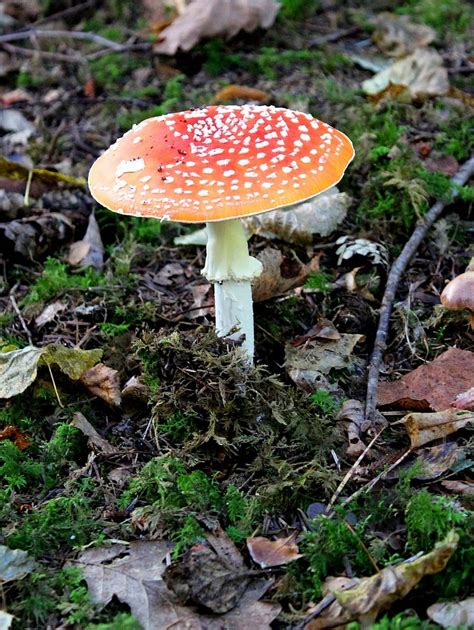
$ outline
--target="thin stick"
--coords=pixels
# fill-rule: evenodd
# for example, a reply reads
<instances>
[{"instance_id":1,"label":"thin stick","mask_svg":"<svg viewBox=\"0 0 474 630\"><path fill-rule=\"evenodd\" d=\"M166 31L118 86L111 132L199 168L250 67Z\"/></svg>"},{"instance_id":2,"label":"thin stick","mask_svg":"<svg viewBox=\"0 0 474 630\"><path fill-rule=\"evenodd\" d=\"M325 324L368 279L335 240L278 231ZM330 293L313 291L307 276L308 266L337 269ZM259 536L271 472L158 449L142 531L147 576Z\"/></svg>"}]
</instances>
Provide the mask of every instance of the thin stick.
<instances>
[{"instance_id":1,"label":"thin stick","mask_svg":"<svg viewBox=\"0 0 474 630\"><path fill-rule=\"evenodd\" d=\"M6 51L12 54L16 54L31 57L40 57L59 62L84 64L87 63L85 58L62 54L63 53L57 53L36 49L26 48L6 43L0 43L0 46ZM49 105L51 103L45 103L45 105Z\"/></svg>"},{"instance_id":2,"label":"thin stick","mask_svg":"<svg viewBox=\"0 0 474 630\"><path fill-rule=\"evenodd\" d=\"M352 476L354 472L359 465L362 460L365 456L386 427L383 427L374 437L354 463L344 477L334 493L327 507L327 513L329 513L333 505L340 495L342 491Z\"/></svg>"},{"instance_id":3,"label":"thin stick","mask_svg":"<svg viewBox=\"0 0 474 630\"><path fill-rule=\"evenodd\" d=\"M406 451L391 465L380 473L368 483L360 488L354 493L340 504L340 508L342 508L349 504L357 497L361 494L365 492L369 491L392 470L400 464L412 451L411 448Z\"/></svg>"},{"instance_id":4,"label":"thin stick","mask_svg":"<svg viewBox=\"0 0 474 630\"><path fill-rule=\"evenodd\" d=\"M23 329L27 336L29 344L33 345L32 335L28 328L19 308L13 293L12 291L9 296L12 306L15 312L19 319ZM15 286L13 290L15 290Z\"/></svg>"},{"instance_id":5,"label":"thin stick","mask_svg":"<svg viewBox=\"0 0 474 630\"><path fill-rule=\"evenodd\" d=\"M56 38L69 38L73 39L91 41L105 47L118 51L122 49L123 45L91 32L59 30L51 30L29 29L28 30L0 35L0 43L5 43L32 38L45 38L49 39Z\"/></svg>"},{"instance_id":6,"label":"thin stick","mask_svg":"<svg viewBox=\"0 0 474 630\"><path fill-rule=\"evenodd\" d=\"M379 322L373 351L370 359L367 388L367 395L365 415L366 421L373 423L377 399L377 389L382 355L386 348L386 341L388 333L389 323L396 292L401 278L410 261L429 230L439 217L448 202L439 200L435 203L423 218L419 222L398 258L394 262L389 273L379 315ZM451 197L449 203L453 201L459 194L458 187L464 185L474 173L474 155L465 163L451 180Z\"/></svg>"},{"instance_id":7,"label":"thin stick","mask_svg":"<svg viewBox=\"0 0 474 630\"><path fill-rule=\"evenodd\" d=\"M47 365L50 375L53 386L58 403L61 408L65 408L60 398L55 381L54 376L49 363L47 363Z\"/></svg>"}]
</instances>

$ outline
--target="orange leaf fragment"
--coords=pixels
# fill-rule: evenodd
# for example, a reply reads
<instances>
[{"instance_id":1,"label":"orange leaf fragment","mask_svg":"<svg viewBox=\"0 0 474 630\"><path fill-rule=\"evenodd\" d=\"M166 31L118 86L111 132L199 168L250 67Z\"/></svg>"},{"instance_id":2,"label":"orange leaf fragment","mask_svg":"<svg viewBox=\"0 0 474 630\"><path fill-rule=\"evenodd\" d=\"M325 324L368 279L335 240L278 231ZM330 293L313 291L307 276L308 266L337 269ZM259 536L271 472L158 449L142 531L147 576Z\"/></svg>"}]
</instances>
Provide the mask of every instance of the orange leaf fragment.
<instances>
[{"instance_id":1,"label":"orange leaf fragment","mask_svg":"<svg viewBox=\"0 0 474 630\"><path fill-rule=\"evenodd\" d=\"M302 557L295 541L295 534L292 534L286 538L282 538L272 541L264 537L253 537L247 538L247 546L253 560L262 568L283 565Z\"/></svg>"},{"instance_id":2,"label":"orange leaf fragment","mask_svg":"<svg viewBox=\"0 0 474 630\"><path fill-rule=\"evenodd\" d=\"M0 431L0 441L8 439L8 440L12 441L19 450L23 450L30 446L31 442L16 426L12 425L7 425L4 429Z\"/></svg>"},{"instance_id":3,"label":"orange leaf fragment","mask_svg":"<svg viewBox=\"0 0 474 630\"><path fill-rule=\"evenodd\" d=\"M238 100L265 102L269 101L269 96L267 92L254 88L246 86L242 86L235 84L231 84L218 91L214 97L213 102L214 104Z\"/></svg>"}]
</instances>

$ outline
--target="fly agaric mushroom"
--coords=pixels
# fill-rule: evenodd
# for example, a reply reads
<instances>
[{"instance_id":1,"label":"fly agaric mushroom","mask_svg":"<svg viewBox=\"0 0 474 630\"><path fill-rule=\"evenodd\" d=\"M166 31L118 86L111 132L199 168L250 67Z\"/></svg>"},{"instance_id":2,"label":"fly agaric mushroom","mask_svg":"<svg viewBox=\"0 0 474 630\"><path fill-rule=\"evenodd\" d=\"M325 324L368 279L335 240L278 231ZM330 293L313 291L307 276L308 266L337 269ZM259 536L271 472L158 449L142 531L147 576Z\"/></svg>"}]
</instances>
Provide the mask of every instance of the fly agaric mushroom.
<instances>
[{"instance_id":1,"label":"fly agaric mushroom","mask_svg":"<svg viewBox=\"0 0 474 630\"><path fill-rule=\"evenodd\" d=\"M470 311L470 326L474 330L474 259L473 257L465 272L456 277L447 284L440 297L442 305L449 310L459 310L464 309Z\"/></svg>"},{"instance_id":2,"label":"fly agaric mushroom","mask_svg":"<svg viewBox=\"0 0 474 630\"><path fill-rule=\"evenodd\" d=\"M89 176L89 187L94 198L105 207L122 214L189 223L206 223L208 234L206 263L202 273L215 287L216 328L219 336L244 337L243 347L251 364L254 352L253 315L251 281L261 273L261 263L249 255L246 237L240 218L305 201L337 184L354 154L351 142L344 134L308 114L271 106L211 106L148 119L135 126L109 148L92 166Z\"/></svg>"}]
</instances>

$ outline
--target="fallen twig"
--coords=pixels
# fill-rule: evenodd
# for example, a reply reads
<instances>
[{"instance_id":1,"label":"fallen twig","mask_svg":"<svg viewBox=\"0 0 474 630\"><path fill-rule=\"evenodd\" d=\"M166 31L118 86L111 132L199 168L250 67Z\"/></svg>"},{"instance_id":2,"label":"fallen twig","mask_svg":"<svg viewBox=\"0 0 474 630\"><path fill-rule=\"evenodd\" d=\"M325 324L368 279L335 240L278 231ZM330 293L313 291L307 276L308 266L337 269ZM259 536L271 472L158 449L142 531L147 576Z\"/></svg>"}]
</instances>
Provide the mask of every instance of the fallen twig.
<instances>
[{"instance_id":1,"label":"fallen twig","mask_svg":"<svg viewBox=\"0 0 474 630\"><path fill-rule=\"evenodd\" d=\"M398 258L394 262L389 273L380 309L378 326L372 354L370 358L367 388L367 394L365 415L366 421L373 423L377 399L377 389L382 355L386 347L386 340L389 326L389 322L395 296L401 277L428 231L439 217L448 202L439 200L434 204L425 216L421 218ZM474 155L463 165L451 180L451 203L459 194L458 187L463 185L474 175Z\"/></svg>"},{"instance_id":2,"label":"fallen twig","mask_svg":"<svg viewBox=\"0 0 474 630\"><path fill-rule=\"evenodd\" d=\"M33 38L45 38L49 39L54 38L67 38L90 41L113 50L119 50L124 47L120 44L104 37L91 32L59 30L51 30L29 29L27 30L0 35L0 43L5 43Z\"/></svg>"}]
</instances>

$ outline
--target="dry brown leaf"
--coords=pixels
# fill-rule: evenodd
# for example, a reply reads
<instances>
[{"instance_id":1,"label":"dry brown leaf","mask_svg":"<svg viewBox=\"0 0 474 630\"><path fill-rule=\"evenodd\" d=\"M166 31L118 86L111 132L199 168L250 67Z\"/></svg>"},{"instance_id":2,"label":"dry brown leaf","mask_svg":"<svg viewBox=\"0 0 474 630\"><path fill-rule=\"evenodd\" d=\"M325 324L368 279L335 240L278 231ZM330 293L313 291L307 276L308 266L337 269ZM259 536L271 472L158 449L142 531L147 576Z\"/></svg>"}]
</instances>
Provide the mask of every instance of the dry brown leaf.
<instances>
[{"instance_id":1,"label":"dry brown leaf","mask_svg":"<svg viewBox=\"0 0 474 630\"><path fill-rule=\"evenodd\" d=\"M446 442L439 445L421 449L417 453L416 461L410 464L417 464L416 470L419 471L414 474L413 478L419 480L426 481L438 478L448 470L453 467L456 462L464 456L463 450L459 448L456 442Z\"/></svg>"},{"instance_id":2,"label":"dry brown leaf","mask_svg":"<svg viewBox=\"0 0 474 630\"><path fill-rule=\"evenodd\" d=\"M170 55L174 55L178 49L189 50L202 38L221 36L229 38L241 31L251 32L258 28L269 28L273 23L280 7L279 3L273 0L194 0L185 9L185 11L167 28L163 30L155 47L156 52Z\"/></svg>"},{"instance_id":3,"label":"dry brown leaf","mask_svg":"<svg viewBox=\"0 0 474 630\"><path fill-rule=\"evenodd\" d=\"M396 601L405 597L418 583L425 576L440 572L444 568L456 549L459 537L453 530L447 536L445 540L437 544L431 552L420 557L413 561L394 566L388 566L373 576L356 580L352 580L352 584L346 581L337 584L331 583L330 590L336 596L336 600L317 618L306 624L305 630L317 630L324 628L344 625L353 620L358 620L365 629L371 627L380 612L389 608Z\"/></svg>"},{"instance_id":4,"label":"dry brown leaf","mask_svg":"<svg viewBox=\"0 0 474 630\"><path fill-rule=\"evenodd\" d=\"M302 347L295 348L290 344L286 344L285 361L285 365L288 370L297 368L302 369L310 369L327 375L332 369L342 369L349 366L352 353L356 344L364 338L364 335L350 334L341 334L341 338L337 340L318 340L310 341Z\"/></svg>"},{"instance_id":5,"label":"dry brown leaf","mask_svg":"<svg viewBox=\"0 0 474 630\"><path fill-rule=\"evenodd\" d=\"M459 393L464 392L474 386L474 353L470 351L456 348L451 348L440 355L433 361L419 367L396 381L380 383L378 389L378 406L393 405L405 409L414 409L439 411L448 408Z\"/></svg>"},{"instance_id":6,"label":"dry brown leaf","mask_svg":"<svg viewBox=\"0 0 474 630\"><path fill-rule=\"evenodd\" d=\"M280 251L273 248L267 247L257 257L263 265L263 270L260 276L253 281L252 292L254 302L258 302L268 300L303 284L310 273L319 270L319 255L316 256L306 265L288 257L284 257Z\"/></svg>"},{"instance_id":7,"label":"dry brown leaf","mask_svg":"<svg viewBox=\"0 0 474 630\"><path fill-rule=\"evenodd\" d=\"M6 425L0 432L0 441L9 439L8 440L12 441L19 450L23 450L31 445L31 441L14 425Z\"/></svg>"},{"instance_id":8,"label":"dry brown leaf","mask_svg":"<svg viewBox=\"0 0 474 630\"><path fill-rule=\"evenodd\" d=\"M118 452L118 449L111 445L106 439L102 438L99 434L82 413L75 412L71 424L82 432L85 436L89 438L89 442L98 448L102 452L107 455L113 454Z\"/></svg>"},{"instance_id":9,"label":"dry brown leaf","mask_svg":"<svg viewBox=\"0 0 474 630\"><path fill-rule=\"evenodd\" d=\"M340 422L344 423L349 443L346 453L350 458L357 458L365 450L366 446L359 435L365 432L369 427L365 419L365 410L363 405L359 400L350 399L345 401L336 418L336 422Z\"/></svg>"},{"instance_id":10,"label":"dry brown leaf","mask_svg":"<svg viewBox=\"0 0 474 630\"><path fill-rule=\"evenodd\" d=\"M413 23L407 15L397 15L387 12L382 12L375 17L374 21L376 28L372 37L378 48L388 55L394 57L403 57L412 53L418 48L424 47L428 45L436 38L436 31L427 25L421 24Z\"/></svg>"},{"instance_id":11,"label":"dry brown leaf","mask_svg":"<svg viewBox=\"0 0 474 630\"><path fill-rule=\"evenodd\" d=\"M268 580L256 582L248 588L235 608L224 615L212 615L200 614L196 608L178 604L175 596L167 587L162 578L172 545L165 541L134 541L129 546L121 545L89 549L81 553L75 564L82 568L92 600L107 605L115 595L120 601L129 605L132 613L146 630L182 630L221 630L225 627L234 630L249 630L249 619L253 627L270 630L270 624L279 613L280 609L278 605L258 601L271 584Z\"/></svg>"},{"instance_id":12,"label":"dry brown leaf","mask_svg":"<svg viewBox=\"0 0 474 630\"><path fill-rule=\"evenodd\" d=\"M441 56L436 50L419 48L414 53L396 62L386 69L378 73L373 77L363 82L362 87L365 93L371 95L378 95L393 86L405 89L413 99L420 100L430 97L448 94L449 88L448 73Z\"/></svg>"},{"instance_id":13,"label":"dry brown leaf","mask_svg":"<svg viewBox=\"0 0 474 630\"><path fill-rule=\"evenodd\" d=\"M290 342L292 346L297 347L305 344L307 341L315 339L324 339L337 340L341 338L341 335L331 321L324 318L320 318L317 323L307 331L304 335L300 335L296 337Z\"/></svg>"},{"instance_id":14,"label":"dry brown leaf","mask_svg":"<svg viewBox=\"0 0 474 630\"><path fill-rule=\"evenodd\" d=\"M424 165L428 171L436 173L442 173L447 176L452 177L456 174L459 169L459 164L455 157L451 155L445 155L447 156L434 157L430 156L424 161Z\"/></svg>"},{"instance_id":15,"label":"dry brown leaf","mask_svg":"<svg viewBox=\"0 0 474 630\"><path fill-rule=\"evenodd\" d=\"M274 540L270 540L264 537L255 537L247 538L246 543L250 554L254 562L263 568L278 566L287 564L303 556L299 552L298 546L295 541L295 535L293 534L285 538L281 538Z\"/></svg>"},{"instance_id":16,"label":"dry brown leaf","mask_svg":"<svg viewBox=\"0 0 474 630\"><path fill-rule=\"evenodd\" d=\"M441 485L450 491L459 494L471 497L474 496L474 483L467 481L464 482L455 480L446 480L441 482Z\"/></svg>"},{"instance_id":17,"label":"dry brown leaf","mask_svg":"<svg viewBox=\"0 0 474 630\"><path fill-rule=\"evenodd\" d=\"M411 441L411 448L416 448L437 439L443 438L452 433L461 429L474 420L474 413L467 411L452 409L447 409L443 411L434 413L425 413L413 412L407 415L402 418Z\"/></svg>"},{"instance_id":18,"label":"dry brown leaf","mask_svg":"<svg viewBox=\"0 0 474 630\"><path fill-rule=\"evenodd\" d=\"M102 270L104 262L104 248L100 233L99 227L95 218L94 211L89 215L88 226L83 239L72 244L66 261L73 266L79 266L83 268L92 267L98 271Z\"/></svg>"},{"instance_id":19,"label":"dry brown leaf","mask_svg":"<svg viewBox=\"0 0 474 630\"><path fill-rule=\"evenodd\" d=\"M261 90L246 86L242 86L235 84L231 84L219 90L214 97L212 101L215 104L238 100L266 102L270 99L269 94Z\"/></svg>"},{"instance_id":20,"label":"dry brown leaf","mask_svg":"<svg viewBox=\"0 0 474 630\"><path fill-rule=\"evenodd\" d=\"M430 619L444 628L469 628L474 627L474 596L465 600L457 602L452 602L436 603L430 606L427 610L427 614Z\"/></svg>"},{"instance_id":21,"label":"dry brown leaf","mask_svg":"<svg viewBox=\"0 0 474 630\"><path fill-rule=\"evenodd\" d=\"M121 403L121 392L118 371L109 367L102 363L99 363L85 372L80 376L80 381L90 393L96 396L112 406L119 406Z\"/></svg>"},{"instance_id":22,"label":"dry brown leaf","mask_svg":"<svg viewBox=\"0 0 474 630\"><path fill-rule=\"evenodd\" d=\"M453 408L468 410L474 410L474 387L471 387L470 389L457 395L455 399L452 403Z\"/></svg>"},{"instance_id":23,"label":"dry brown leaf","mask_svg":"<svg viewBox=\"0 0 474 630\"><path fill-rule=\"evenodd\" d=\"M59 313L64 311L68 307L64 303L57 301L48 305L35 320L35 325L39 328L52 321Z\"/></svg>"},{"instance_id":24,"label":"dry brown leaf","mask_svg":"<svg viewBox=\"0 0 474 630\"><path fill-rule=\"evenodd\" d=\"M351 202L350 196L345 193L340 193L336 186L309 201L287 209L280 209L244 218L243 223L248 235L256 234L271 239L280 239L293 244L311 244L314 234L329 236L345 218Z\"/></svg>"}]
</instances>

